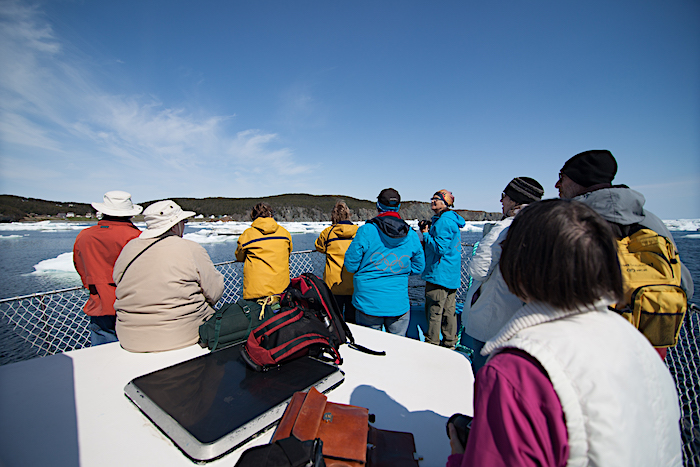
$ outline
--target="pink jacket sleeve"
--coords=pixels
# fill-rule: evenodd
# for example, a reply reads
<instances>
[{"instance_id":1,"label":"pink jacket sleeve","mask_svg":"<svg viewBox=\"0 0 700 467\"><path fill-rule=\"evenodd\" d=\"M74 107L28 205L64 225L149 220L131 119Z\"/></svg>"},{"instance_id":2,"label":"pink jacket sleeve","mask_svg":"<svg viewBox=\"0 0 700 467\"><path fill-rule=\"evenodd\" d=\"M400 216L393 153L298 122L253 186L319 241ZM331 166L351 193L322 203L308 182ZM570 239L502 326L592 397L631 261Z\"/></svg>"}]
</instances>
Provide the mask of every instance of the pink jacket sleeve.
<instances>
[{"instance_id":1,"label":"pink jacket sleeve","mask_svg":"<svg viewBox=\"0 0 700 467\"><path fill-rule=\"evenodd\" d=\"M514 349L504 351L493 358L479 371L475 383L474 406L474 419L464 455L455 454L448 457L447 467L468 466L566 466L569 450L567 431L563 412L560 402L548 377L537 361L525 353Z\"/></svg>"}]
</instances>

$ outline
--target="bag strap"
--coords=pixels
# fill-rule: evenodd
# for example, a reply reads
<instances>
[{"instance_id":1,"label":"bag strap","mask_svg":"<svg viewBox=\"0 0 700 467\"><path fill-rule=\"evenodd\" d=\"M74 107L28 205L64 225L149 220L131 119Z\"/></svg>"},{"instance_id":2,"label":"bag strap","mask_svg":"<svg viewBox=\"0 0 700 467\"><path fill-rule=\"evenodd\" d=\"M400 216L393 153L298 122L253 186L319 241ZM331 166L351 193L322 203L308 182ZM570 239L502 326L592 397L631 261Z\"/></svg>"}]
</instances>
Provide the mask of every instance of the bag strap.
<instances>
[{"instance_id":1,"label":"bag strap","mask_svg":"<svg viewBox=\"0 0 700 467\"><path fill-rule=\"evenodd\" d=\"M279 304L280 300L280 294L275 294L273 295L267 296L261 299L257 300L257 303L261 305L261 310L259 316L258 321L263 321L265 312L265 307L268 306L274 310L274 305Z\"/></svg>"},{"instance_id":2,"label":"bag strap","mask_svg":"<svg viewBox=\"0 0 700 467\"><path fill-rule=\"evenodd\" d=\"M223 316L223 307L216 311L215 316L214 338L214 342L211 348L212 353L216 348L219 341L221 324ZM241 304L239 299L239 301L235 303L240 306L243 311L249 322L246 334L250 334L252 326L252 319L250 316L250 307L245 303Z\"/></svg>"},{"instance_id":3,"label":"bag strap","mask_svg":"<svg viewBox=\"0 0 700 467\"><path fill-rule=\"evenodd\" d=\"M168 235L164 236L162 236L147 246L132 259L127 265L122 272L121 276L120 277L120 281L122 280L124 275L127 270L136 259L141 256L144 252L157 243L162 240L170 236Z\"/></svg>"},{"instance_id":4,"label":"bag strap","mask_svg":"<svg viewBox=\"0 0 700 467\"><path fill-rule=\"evenodd\" d=\"M340 323L346 335L347 343L349 347L367 354L375 356L386 356L386 351L376 351L356 343L347 323L341 318ZM316 284L317 277L311 273L304 273L301 275L306 277L316 290L319 296L324 303L325 307L328 308L334 307L335 310L340 310L335 300L335 298L332 294L328 294L328 298L332 302L327 304L319 288L320 286ZM328 328L331 323L324 322ZM346 342L341 342L342 344Z\"/></svg>"},{"instance_id":5,"label":"bag strap","mask_svg":"<svg viewBox=\"0 0 700 467\"><path fill-rule=\"evenodd\" d=\"M331 228L326 238L325 245L324 244L325 248L324 254L327 254L328 245L330 241L330 236L333 231L337 225L338 224L334 224Z\"/></svg>"},{"instance_id":6,"label":"bag strap","mask_svg":"<svg viewBox=\"0 0 700 467\"><path fill-rule=\"evenodd\" d=\"M353 342L348 344L349 347L367 354L375 356L386 356L386 352L384 351L379 351L373 350L356 343L357 342Z\"/></svg>"}]
</instances>

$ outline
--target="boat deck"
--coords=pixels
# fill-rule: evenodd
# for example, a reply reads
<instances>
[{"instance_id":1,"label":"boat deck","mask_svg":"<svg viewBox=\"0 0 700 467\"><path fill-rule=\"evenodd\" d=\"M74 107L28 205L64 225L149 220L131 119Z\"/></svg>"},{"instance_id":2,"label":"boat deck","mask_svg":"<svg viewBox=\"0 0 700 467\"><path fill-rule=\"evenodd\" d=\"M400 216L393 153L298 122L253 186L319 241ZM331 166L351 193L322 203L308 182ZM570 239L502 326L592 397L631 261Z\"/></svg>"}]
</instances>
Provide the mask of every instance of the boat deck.
<instances>
[{"instance_id":1,"label":"boat deck","mask_svg":"<svg viewBox=\"0 0 700 467\"><path fill-rule=\"evenodd\" d=\"M146 354L129 353L115 343L92 348L77 350L0 367L0 460L2 465L103 466L145 465L152 466L190 466L194 464L124 395L123 388L132 378L208 353L197 345L175 351ZM367 407L376 417L375 426L382 429L413 432L418 452L426 466L444 465L450 450L445 431L446 420L455 412L471 414L473 377L468 359L459 353L411 339L350 325L357 342L374 349L386 351L387 356L373 356L342 346L344 382L328 394L329 401ZM229 467L235 464L242 451L252 446L267 443L273 434L273 429L208 465Z\"/></svg>"}]
</instances>

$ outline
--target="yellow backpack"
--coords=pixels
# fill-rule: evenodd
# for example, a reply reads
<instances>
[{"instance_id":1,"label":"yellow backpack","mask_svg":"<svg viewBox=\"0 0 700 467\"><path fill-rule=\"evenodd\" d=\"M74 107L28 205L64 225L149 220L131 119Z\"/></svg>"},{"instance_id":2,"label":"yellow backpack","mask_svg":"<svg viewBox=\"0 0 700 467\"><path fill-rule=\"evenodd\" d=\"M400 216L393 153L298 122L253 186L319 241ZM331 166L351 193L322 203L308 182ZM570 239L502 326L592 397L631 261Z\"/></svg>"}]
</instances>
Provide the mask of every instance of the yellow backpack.
<instances>
[{"instance_id":1,"label":"yellow backpack","mask_svg":"<svg viewBox=\"0 0 700 467\"><path fill-rule=\"evenodd\" d=\"M622 272L625 303L617 304L616 310L642 332L655 347L662 348L675 346L687 308L687 297L681 286L681 265L678 254L673 243L668 239L649 229L642 229L630 235L618 240L618 255Z\"/></svg>"}]
</instances>

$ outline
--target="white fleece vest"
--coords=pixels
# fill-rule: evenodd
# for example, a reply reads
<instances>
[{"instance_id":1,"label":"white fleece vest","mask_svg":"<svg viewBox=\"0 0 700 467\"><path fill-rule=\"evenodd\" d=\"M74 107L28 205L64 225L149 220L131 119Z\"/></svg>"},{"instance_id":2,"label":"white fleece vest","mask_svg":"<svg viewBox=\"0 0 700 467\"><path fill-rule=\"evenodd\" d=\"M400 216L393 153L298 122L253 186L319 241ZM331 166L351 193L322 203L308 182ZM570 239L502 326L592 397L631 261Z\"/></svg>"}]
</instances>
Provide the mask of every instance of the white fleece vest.
<instances>
[{"instance_id":1,"label":"white fleece vest","mask_svg":"<svg viewBox=\"0 0 700 467\"><path fill-rule=\"evenodd\" d=\"M523 350L538 360L547 372L560 401L565 415L570 449L568 466L681 466L682 459L679 421L680 417L678 398L674 382L667 368L646 338L629 323L613 312L607 311L606 303L602 302L592 311L562 311L541 303L531 303L522 308L483 349L494 355L502 348L513 347Z\"/></svg>"}]
</instances>

